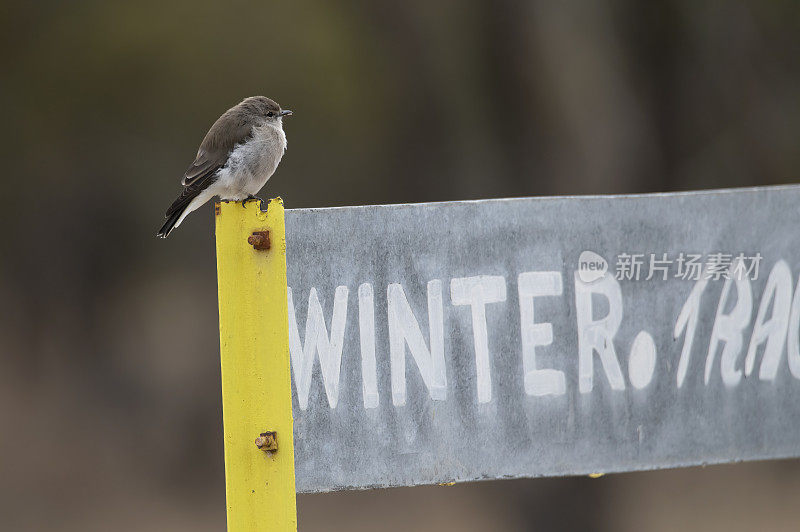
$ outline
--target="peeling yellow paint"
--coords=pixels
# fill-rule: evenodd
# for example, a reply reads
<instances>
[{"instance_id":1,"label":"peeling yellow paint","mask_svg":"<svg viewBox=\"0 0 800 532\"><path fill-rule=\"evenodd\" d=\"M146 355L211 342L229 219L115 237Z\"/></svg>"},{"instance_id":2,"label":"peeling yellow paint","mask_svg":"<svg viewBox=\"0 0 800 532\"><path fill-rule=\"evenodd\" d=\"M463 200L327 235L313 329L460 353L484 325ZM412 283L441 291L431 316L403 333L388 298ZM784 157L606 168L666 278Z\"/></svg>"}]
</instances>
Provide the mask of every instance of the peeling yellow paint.
<instances>
[{"instance_id":1,"label":"peeling yellow paint","mask_svg":"<svg viewBox=\"0 0 800 532\"><path fill-rule=\"evenodd\" d=\"M249 202L243 207L241 203L223 202L215 205L219 306L227 513L228 531L297 531L289 351L284 211L282 199L270 200L267 212L261 212L261 202ZM254 231L266 231L270 233L271 249L257 252L247 241ZM268 431L276 431L277 451L264 453L256 444L256 438Z\"/></svg>"}]
</instances>

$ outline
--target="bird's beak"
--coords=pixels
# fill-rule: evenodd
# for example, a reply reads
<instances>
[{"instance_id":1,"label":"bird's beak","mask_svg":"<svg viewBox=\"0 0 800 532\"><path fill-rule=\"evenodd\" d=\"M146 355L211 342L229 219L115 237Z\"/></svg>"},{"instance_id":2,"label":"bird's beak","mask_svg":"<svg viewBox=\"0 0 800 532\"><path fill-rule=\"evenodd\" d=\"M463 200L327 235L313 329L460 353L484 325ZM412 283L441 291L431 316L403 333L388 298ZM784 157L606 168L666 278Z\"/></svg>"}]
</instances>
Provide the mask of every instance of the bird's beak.
<instances>
[{"instance_id":1,"label":"bird's beak","mask_svg":"<svg viewBox=\"0 0 800 532\"><path fill-rule=\"evenodd\" d=\"M283 110L278 113L278 115L279 117L288 116L293 114L291 110Z\"/></svg>"}]
</instances>

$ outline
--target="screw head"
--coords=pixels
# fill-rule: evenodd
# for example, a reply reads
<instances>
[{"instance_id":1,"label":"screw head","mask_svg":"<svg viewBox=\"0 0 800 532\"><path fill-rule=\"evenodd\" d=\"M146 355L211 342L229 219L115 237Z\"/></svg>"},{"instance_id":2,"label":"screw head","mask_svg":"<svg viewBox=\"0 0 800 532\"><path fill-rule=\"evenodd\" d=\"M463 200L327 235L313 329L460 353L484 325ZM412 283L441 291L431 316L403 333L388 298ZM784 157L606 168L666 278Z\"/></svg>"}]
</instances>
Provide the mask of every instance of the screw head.
<instances>
[{"instance_id":1,"label":"screw head","mask_svg":"<svg viewBox=\"0 0 800 532\"><path fill-rule=\"evenodd\" d=\"M278 450L277 439L277 433L274 431L268 431L260 434L255 440L255 444L260 450L265 451L273 452Z\"/></svg>"},{"instance_id":2,"label":"screw head","mask_svg":"<svg viewBox=\"0 0 800 532\"><path fill-rule=\"evenodd\" d=\"M271 245L269 231L254 231L251 236L249 236L247 240L249 244L253 246L254 249L260 251L269 250Z\"/></svg>"}]
</instances>

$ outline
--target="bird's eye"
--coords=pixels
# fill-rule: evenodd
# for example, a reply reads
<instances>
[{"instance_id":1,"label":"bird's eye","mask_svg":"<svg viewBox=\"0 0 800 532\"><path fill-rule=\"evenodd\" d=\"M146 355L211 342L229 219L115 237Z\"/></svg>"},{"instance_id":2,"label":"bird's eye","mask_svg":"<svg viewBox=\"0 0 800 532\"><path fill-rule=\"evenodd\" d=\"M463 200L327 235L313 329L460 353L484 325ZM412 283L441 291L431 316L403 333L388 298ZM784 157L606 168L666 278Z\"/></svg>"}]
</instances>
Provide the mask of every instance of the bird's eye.
<instances>
[{"instance_id":1,"label":"bird's eye","mask_svg":"<svg viewBox=\"0 0 800 532\"><path fill-rule=\"evenodd\" d=\"M274 112L270 111L267 114L268 117L272 117L274 116Z\"/></svg>"}]
</instances>

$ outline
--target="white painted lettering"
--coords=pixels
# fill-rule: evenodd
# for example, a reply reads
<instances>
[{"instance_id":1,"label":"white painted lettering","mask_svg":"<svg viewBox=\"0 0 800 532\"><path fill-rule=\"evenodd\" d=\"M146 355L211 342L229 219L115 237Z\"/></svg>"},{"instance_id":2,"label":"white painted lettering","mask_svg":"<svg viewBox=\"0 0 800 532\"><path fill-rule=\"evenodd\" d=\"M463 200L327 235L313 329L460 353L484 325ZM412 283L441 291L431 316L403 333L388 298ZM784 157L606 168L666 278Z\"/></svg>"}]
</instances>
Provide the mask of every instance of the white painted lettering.
<instances>
[{"instance_id":1,"label":"white painted lettering","mask_svg":"<svg viewBox=\"0 0 800 532\"><path fill-rule=\"evenodd\" d=\"M646 331L640 331L635 338L632 344L629 359L628 369L630 382L637 389L643 389L648 386L652 379L654 373L656 360L656 347L653 337Z\"/></svg>"},{"instance_id":2,"label":"white painted lettering","mask_svg":"<svg viewBox=\"0 0 800 532\"><path fill-rule=\"evenodd\" d=\"M471 309L473 336L476 364L477 395L479 403L486 403L491 401L492 395L491 368L486 317L486 304L506 301L506 285L505 278L501 276L473 276L475 277L455 278L451 279L451 303L456 306L469 305Z\"/></svg>"},{"instance_id":3,"label":"white painted lettering","mask_svg":"<svg viewBox=\"0 0 800 532\"><path fill-rule=\"evenodd\" d=\"M754 368L755 358L759 345L766 341L759 374L759 379L772 381L776 377L787 335L792 296L792 280L790 268L785 260L780 260L774 266L767 281L758 311L745 360L745 375L749 376ZM771 304L773 305L770 319L766 320L766 314Z\"/></svg>"},{"instance_id":4,"label":"white painted lettering","mask_svg":"<svg viewBox=\"0 0 800 532\"><path fill-rule=\"evenodd\" d=\"M328 333L322 308L315 288L310 288L305 333L305 342L301 343L295 312L291 288L287 289L288 298L290 355L299 405L302 411L307 408L315 355L318 355L325 389L330 408L336 408L339 395L339 380L348 302L348 287L339 285L335 291L330 337Z\"/></svg>"},{"instance_id":5,"label":"white painted lettering","mask_svg":"<svg viewBox=\"0 0 800 532\"><path fill-rule=\"evenodd\" d=\"M359 309L359 322L361 357L362 379L362 390L364 408L377 408L379 403L379 396L377 386L377 374L375 348L374 294L372 285L368 283L360 284L358 291Z\"/></svg>"},{"instance_id":6,"label":"white painted lettering","mask_svg":"<svg viewBox=\"0 0 800 532\"><path fill-rule=\"evenodd\" d=\"M736 369L736 363L743 344L743 331L749 323L752 312L752 293L749 279L743 277L735 280L729 278L725 280L717 309L706 360L704 382L708 384L717 350L720 342L725 342L720 360L720 369L723 382L728 388L738 384L742 375L741 369ZM735 282L737 298L735 306L728 315L724 312L731 289Z\"/></svg>"},{"instance_id":7,"label":"white painted lettering","mask_svg":"<svg viewBox=\"0 0 800 532\"><path fill-rule=\"evenodd\" d=\"M535 323L534 297L558 296L563 294L562 276L560 272L552 271L550 272L524 272L518 275L518 290L520 310L520 321L523 359L524 387L526 394L535 396L556 395L563 395L566 391L566 382L564 372L554 369L541 369L537 367L536 358L536 347L550 345L553 341L553 331L552 324L548 322Z\"/></svg>"},{"instance_id":8,"label":"white painted lettering","mask_svg":"<svg viewBox=\"0 0 800 532\"><path fill-rule=\"evenodd\" d=\"M676 341L680 335L685 333L683 345L677 371L677 385L679 389L684 382L687 372L699 317L700 306L702 295L708 283L708 278L701 278L696 283L680 312L675 324L673 332L673 337Z\"/></svg>"},{"instance_id":9,"label":"white painted lettering","mask_svg":"<svg viewBox=\"0 0 800 532\"><path fill-rule=\"evenodd\" d=\"M407 344L432 399L437 400L445 400L447 388L444 348L443 302L440 280L433 280L427 283L428 303L428 319L430 335L430 351L426 346L419 324L408 302L402 285L395 283L389 285L387 289L388 309L388 323L390 346L390 357L392 392L392 399L395 406L406 405L406 394L405 345Z\"/></svg>"},{"instance_id":10,"label":"white painted lettering","mask_svg":"<svg viewBox=\"0 0 800 532\"><path fill-rule=\"evenodd\" d=\"M611 275L607 275L592 283L584 283L575 271L575 290L579 353L579 393L588 393L592 391L594 374L593 361L593 352L598 353L611 388L615 390L625 390L625 383L613 343L614 337L621 323L623 311L620 284ZM604 296L608 302L609 312L603 319L594 319L591 299L594 294Z\"/></svg>"},{"instance_id":11,"label":"white painted lettering","mask_svg":"<svg viewBox=\"0 0 800 532\"><path fill-rule=\"evenodd\" d=\"M800 379L800 279L799 277L792 302L788 327L787 337L788 364L791 374L795 379Z\"/></svg>"}]
</instances>

